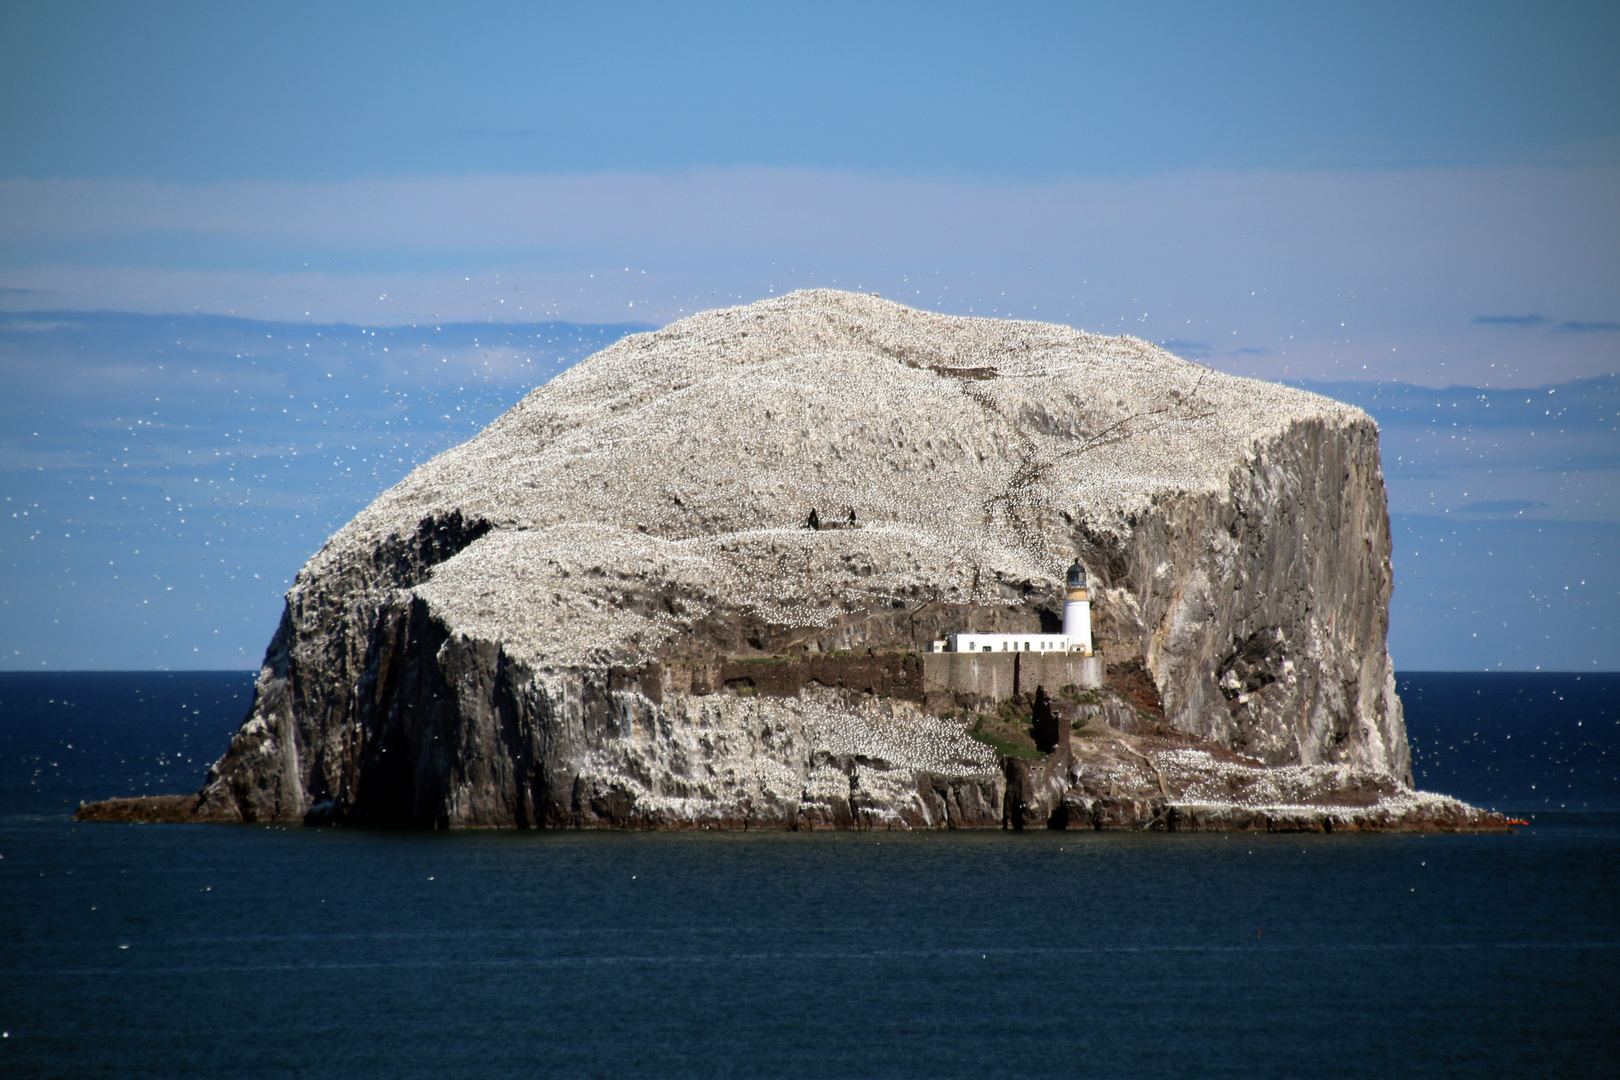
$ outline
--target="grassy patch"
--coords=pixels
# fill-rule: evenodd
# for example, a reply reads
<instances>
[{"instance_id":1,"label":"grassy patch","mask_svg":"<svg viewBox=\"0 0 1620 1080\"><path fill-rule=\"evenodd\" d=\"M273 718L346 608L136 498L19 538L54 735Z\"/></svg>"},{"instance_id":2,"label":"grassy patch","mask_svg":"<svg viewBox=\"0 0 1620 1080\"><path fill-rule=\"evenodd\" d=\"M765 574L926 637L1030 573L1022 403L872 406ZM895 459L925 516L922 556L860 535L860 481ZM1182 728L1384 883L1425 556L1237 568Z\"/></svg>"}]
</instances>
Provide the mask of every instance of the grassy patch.
<instances>
[{"instance_id":1,"label":"grassy patch","mask_svg":"<svg viewBox=\"0 0 1620 1080\"><path fill-rule=\"evenodd\" d=\"M967 731L970 737L990 747L1002 756L1027 759L1041 759L1047 756L1033 747L1024 747L1005 741L993 733L982 728L974 728Z\"/></svg>"},{"instance_id":2,"label":"grassy patch","mask_svg":"<svg viewBox=\"0 0 1620 1080\"><path fill-rule=\"evenodd\" d=\"M1033 759L1040 759L1048 756L1037 748L1033 741L1028 702L1020 699L1011 699L1000 704L994 714L963 714L972 721L969 735L1004 756Z\"/></svg>"},{"instance_id":3,"label":"grassy patch","mask_svg":"<svg viewBox=\"0 0 1620 1080\"><path fill-rule=\"evenodd\" d=\"M994 721L986 722L1009 732L1015 732L1027 735L1033 720L1032 704L1026 695L1019 695L999 703Z\"/></svg>"}]
</instances>

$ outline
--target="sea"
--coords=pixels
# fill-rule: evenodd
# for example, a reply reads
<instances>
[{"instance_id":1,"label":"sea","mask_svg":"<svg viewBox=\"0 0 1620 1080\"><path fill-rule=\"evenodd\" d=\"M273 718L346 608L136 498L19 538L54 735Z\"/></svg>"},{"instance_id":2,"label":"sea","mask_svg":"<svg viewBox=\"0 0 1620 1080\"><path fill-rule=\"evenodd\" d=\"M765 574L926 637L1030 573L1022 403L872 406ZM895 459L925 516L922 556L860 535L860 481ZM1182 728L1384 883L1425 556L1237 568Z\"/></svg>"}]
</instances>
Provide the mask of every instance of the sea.
<instances>
[{"instance_id":1,"label":"sea","mask_svg":"<svg viewBox=\"0 0 1620 1080\"><path fill-rule=\"evenodd\" d=\"M1525 820L1513 835L1410 836L1033 833L744 833L416 832L264 826L78 825L70 817L80 799L194 790L247 710L252 673L0 673L0 1077L1020 1077L1609 1077L1620 1071L1620 674L1410 674L1400 680L1420 784Z\"/></svg>"}]
</instances>

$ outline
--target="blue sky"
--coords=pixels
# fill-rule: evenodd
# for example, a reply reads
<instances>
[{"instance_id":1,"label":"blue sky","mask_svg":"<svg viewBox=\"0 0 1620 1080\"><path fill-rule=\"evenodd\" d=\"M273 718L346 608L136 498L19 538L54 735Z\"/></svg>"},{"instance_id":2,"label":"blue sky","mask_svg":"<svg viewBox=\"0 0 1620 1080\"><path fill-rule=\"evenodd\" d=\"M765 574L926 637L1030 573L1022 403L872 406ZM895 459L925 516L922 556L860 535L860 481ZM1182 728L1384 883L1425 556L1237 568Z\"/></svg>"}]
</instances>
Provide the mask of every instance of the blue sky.
<instances>
[{"instance_id":1,"label":"blue sky","mask_svg":"<svg viewBox=\"0 0 1620 1080\"><path fill-rule=\"evenodd\" d=\"M1192 168L1369 168L1578 160L1612 141L1620 78L1613 63L1618 17L1612 4L1234 3L761 4L32 3L12 1L4 12L0 93L10 102L0 135L11 175L159 178L194 183L255 179L302 181L421 174L554 173L762 166L1011 177L1138 176Z\"/></svg>"},{"instance_id":2,"label":"blue sky","mask_svg":"<svg viewBox=\"0 0 1620 1080\"><path fill-rule=\"evenodd\" d=\"M323 536L406 469L629 324L657 325L691 311L820 283L876 291L932 310L1039 318L1143 337L1221 370L1330 386L1380 417L1398 542L1392 643L1402 667L1620 668L1619 580L1590 555L1620 546L1620 447L1612 408L1620 333L1620 10L1611 4L655 5L11 4L0 7L0 362L12 392L1 406L0 586L7 608L0 667L251 666L273 628L279 591ZM110 495L125 516L87 513Z\"/></svg>"}]
</instances>

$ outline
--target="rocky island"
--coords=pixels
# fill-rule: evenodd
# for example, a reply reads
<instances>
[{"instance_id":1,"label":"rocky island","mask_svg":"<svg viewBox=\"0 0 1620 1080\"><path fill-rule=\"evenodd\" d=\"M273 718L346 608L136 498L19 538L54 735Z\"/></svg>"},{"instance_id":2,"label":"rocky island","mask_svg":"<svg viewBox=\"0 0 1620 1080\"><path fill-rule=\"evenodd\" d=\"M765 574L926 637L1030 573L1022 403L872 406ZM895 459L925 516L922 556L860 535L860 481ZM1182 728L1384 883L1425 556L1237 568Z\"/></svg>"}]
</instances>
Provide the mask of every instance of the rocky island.
<instances>
[{"instance_id":1,"label":"rocky island","mask_svg":"<svg viewBox=\"0 0 1620 1080\"><path fill-rule=\"evenodd\" d=\"M874 297L818 289L702 314L618 342L533 391L476 437L420 466L335 534L298 574L264 661L247 718L197 793L83 804L80 819L338 823L415 827L1056 828L1335 830L1504 830L1503 818L1412 787L1409 750L1386 643L1391 538L1374 421L1360 410L1299 390L1214 372L1142 342L1040 323L935 315ZM970 679L947 670L932 643L953 633L1051 631L1062 610L1064 569L1077 561L1089 575L1099 677L1083 680L1021 654L986 658Z\"/></svg>"}]
</instances>

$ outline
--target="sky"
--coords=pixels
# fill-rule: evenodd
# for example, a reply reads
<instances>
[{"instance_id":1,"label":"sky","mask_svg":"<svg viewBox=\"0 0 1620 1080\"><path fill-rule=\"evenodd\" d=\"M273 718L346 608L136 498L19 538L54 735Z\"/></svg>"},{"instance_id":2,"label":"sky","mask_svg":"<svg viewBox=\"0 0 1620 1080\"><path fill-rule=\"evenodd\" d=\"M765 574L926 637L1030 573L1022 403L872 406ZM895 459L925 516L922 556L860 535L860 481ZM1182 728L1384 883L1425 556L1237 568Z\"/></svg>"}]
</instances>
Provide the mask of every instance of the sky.
<instances>
[{"instance_id":1,"label":"sky","mask_svg":"<svg viewBox=\"0 0 1620 1080\"><path fill-rule=\"evenodd\" d=\"M805 286L853 287L937 311L1047 320L1140 337L1219 370L1309 385L1368 408L1380 422L1397 546L1390 647L1402 668L1620 670L1620 500L1616 389L1620 350L1620 8L1612 4L1052 4L584 5L12 3L0 7L0 369L10 390L1 404L0 668L252 667L274 629L282 590L323 537L424 457L465 437L541 381L627 331Z\"/></svg>"}]
</instances>

